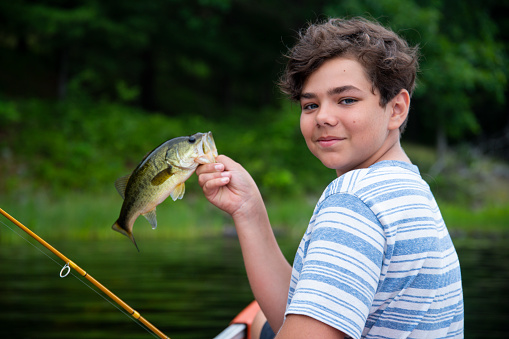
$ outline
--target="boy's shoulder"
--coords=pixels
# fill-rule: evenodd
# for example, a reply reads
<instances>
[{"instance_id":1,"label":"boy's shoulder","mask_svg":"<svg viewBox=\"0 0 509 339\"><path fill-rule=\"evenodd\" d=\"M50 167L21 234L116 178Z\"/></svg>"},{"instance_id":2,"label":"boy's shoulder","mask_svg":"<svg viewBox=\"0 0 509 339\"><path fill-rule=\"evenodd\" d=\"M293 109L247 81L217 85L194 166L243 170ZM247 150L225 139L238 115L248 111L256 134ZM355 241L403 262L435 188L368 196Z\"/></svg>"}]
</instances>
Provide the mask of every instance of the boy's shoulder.
<instances>
[{"instance_id":1,"label":"boy's shoulder","mask_svg":"<svg viewBox=\"0 0 509 339\"><path fill-rule=\"evenodd\" d=\"M366 198L371 192L378 191L392 187L393 190L395 186L408 185L409 181L416 185L427 185L421 178L419 170L417 166L409 163L398 161L389 161L377 162L368 168L353 170L346 173L332 181L327 187L320 198L319 203L332 195L340 193L344 193Z\"/></svg>"}]
</instances>

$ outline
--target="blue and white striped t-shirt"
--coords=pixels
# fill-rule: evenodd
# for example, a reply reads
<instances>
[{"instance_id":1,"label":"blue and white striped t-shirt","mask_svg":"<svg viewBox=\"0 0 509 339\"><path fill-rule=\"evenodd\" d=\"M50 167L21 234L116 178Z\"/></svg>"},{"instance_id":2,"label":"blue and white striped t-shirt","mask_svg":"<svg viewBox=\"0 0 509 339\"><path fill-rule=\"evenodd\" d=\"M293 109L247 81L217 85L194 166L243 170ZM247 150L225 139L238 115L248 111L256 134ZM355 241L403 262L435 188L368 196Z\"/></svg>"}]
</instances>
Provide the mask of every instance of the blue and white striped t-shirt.
<instances>
[{"instance_id":1,"label":"blue and white striped t-shirt","mask_svg":"<svg viewBox=\"0 0 509 339\"><path fill-rule=\"evenodd\" d=\"M351 338L463 338L463 301L459 260L435 200L428 186L422 179L416 166L398 161L383 161L364 169L350 171L333 181L326 189L318 202L306 232L300 244L294 261L286 314L297 314L309 316L342 331Z\"/></svg>"}]
</instances>

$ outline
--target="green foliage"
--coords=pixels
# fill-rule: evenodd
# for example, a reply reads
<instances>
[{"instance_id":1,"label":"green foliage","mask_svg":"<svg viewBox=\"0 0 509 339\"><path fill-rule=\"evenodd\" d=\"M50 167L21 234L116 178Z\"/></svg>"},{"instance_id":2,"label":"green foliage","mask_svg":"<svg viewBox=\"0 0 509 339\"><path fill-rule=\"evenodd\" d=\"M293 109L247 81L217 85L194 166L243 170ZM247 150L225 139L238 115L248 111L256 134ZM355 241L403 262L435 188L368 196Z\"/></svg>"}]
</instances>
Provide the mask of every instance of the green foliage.
<instances>
[{"instance_id":1,"label":"green foliage","mask_svg":"<svg viewBox=\"0 0 509 339\"><path fill-rule=\"evenodd\" d=\"M476 210L466 209L460 205L456 204L441 203L440 205L441 211L448 228L452 230L460 230L470 234L474 232L481 234L485 232L490 232L495 231L504 232L508 232L509 209L507 205L503 206L488 206Z\"/></svg>"},{"instance_id":2,"label":"green foliage","mask_svg":"<svg viewBox=\"0 0 509 339\"><path fill-rule=\"evenodd\" d=\"M35 2L7 1L0 4L0 92L9 97L73 99L84 96L91 98L135 105L144 109L174 116L199 114L212 119L235 117L240 105L260 109L279 106L279 96L275 95L274 82L282 68L281 52L292 45L295 32L308 22L329 16L365 16L374 18L389 26L422 49L420 81L412 104L412 114L407 135L415 140L433 140L437 130L444 131L450 139L459 141L478 133L500 132L507 123L504 105L507 94L508 70L507 19L502 15L508 8L505 2L472 0L428 0L424 1L382 0L350 0L340 1L322 0L317 2L205 0L103 1L88 0L61 2L43 0Z\"/></svg>"},{"instance_id":3,"label":"green foliage","mask_svg":"<svg viewBox=\"0 0 509 339\"><path fill-rule=\"evenodd\" d=\"M0 206L37 234L47 240L67 240L74 239L85 240L89 239L125 241L127 247L132 248L129 240L118 233L111 230L111 226L118 216L121 202L120 196L113 190L99 194L91 192L68 192L64 195L57 197L47 191L40 190L22 198L4 195L0 195ZM181 202L166 201L157 207L158 228L153 230L148 222L141 217L136 220L134 232L137 240L140 244L149 239L170 239L201 238L209 236L218 237L231 227L231 219L207 202L203 196L188 195ZM472 210L468 205L440 201L440 209L449 230L457 235L479 234L493 232L508 232L509 206L506 199L506 204L491 205ZM287 235L294 240L301 237L310 218L319 195L312 195L308 197L294 195L290 197L282 197L268 200L267 208L276 236ZM0 225L0 243L21 242L21 238ZM13 228L5 218L1 221ZM191 183L196 187L196 182Z\"/></svg>"},{"instance_id":4,"label":"green foliage","mask_svg":"<svg viewBox=\"0 0 509 339\"><path fill-rule=\"evenodd\" d=\"M85 101L56 103L32 99L18 102L8 101L1 102L1 106L9 108L8 113L15 107L20 119L11 119L0 127L0 131L4 136L0 144L5 158L0 168L8 172L3 178L10 180L16 179L21 186L35 184L56 191L70 189L97 189L126 171L126 167L136 165L146 153L162 142L176 135L186 134L180 122L156 114L147 116L137 109L126 106L104 102L95 104ZM6 187L8 180L0 180L1 186ZM17 163L17 169L13 168L12 162ZM2 110L1 116L9 118Z\"/></svg>"},{"instance_id":5,"label":"green foliage","mask_svg":"<svg viewBox=\"0 0 509 339\"><path fill-rule=\"evenodd\" d=\"M218 125L219 132L215 138L219 151L234 158L245 166L260 186L262 193L269 196L275 194L303 194L307 192L322 191L325 187L335 176L335 172L324 167L308 150L299 128L300 107L285 101L278 109L269 108L255 112L247 111L240 115L239 120L231 121L227 124ZM221 145L221 140L226 140L226 144Z\"/></svg>"},{"instance_id":6,"label":"green foliage","mask_svg":"<svg viewBox=\"0 0 509 339\"><path fill-rule=\"evenodd\" d=\"M285 102L277 109L268 108L256 112L238 110L236 119L225 121L211 121L203 117L171 118L157 114L148 115L138 109L105 101L94 103L88 101L55 103L37 100L9 101L2 100L0 104L0 159L0 206L16 216L20 216L35 231L61 238L86 238L109 239L119 235L111 230L111 225L118 216L121 200L112 185L116 178L132 171L145 154L167 139L200 131L212 130L219 151L244 165L258 183L266 201L269 214L276 231L295 236L300 235L312 212L313 207L324 188L335 176L334 171L327 169L307 150L298 128L299 115L297 106ZM507 166L472 155L466 150L458 155L451 154L446 169L437 177L427 175L437 155L429 148L413 144L405 144L404 148L420 169L444 208L443 213L450 228L470 230L481 226L490 229L503 229L507 226L508 182L502 179L508 172ZM154 233L143 218L137 221L137 238L166 238L202 236L208 234L220 234L230 221L221 213L205 201L194 176L188 180L185 202L166 202L157 209L161 227ZM2 235L2 241L14 241L15 237Z\"/></svg>"},{"instance_id":7,"label":"green foliage","mask_svg":"<svg viewBox=\"0 0 509 339\"><path fill-rule=\"evenodd\" d=\"M236 109L237 117L225 121L213 120L197 115L189 117L169 117L159 114L147 114L137 108L104 101L95 103L89 100L69 101L57 103L32 99L20 101L0 100L0 175L0 189L8 194L43 188L57 194L75 190L103 192L113 190L113 182L119 177L132 171L145 155L164 141L179 136L201 132L212 131L219 151L242 163L255 179L266 198L291 195L320 194L325 187L335 176L335 171L326 168L308 151L299 129L299 106L288 102L281 102L278 108L268 107L257 111ZM448 200L475 205L480 188L490 189L493 195L504 184L493 181L498 177L489 174L496 170L505 173L502 167L471 154L468 148L456 155L450 154L444 172L435 177L428 177L436 160L436 154L428 148L414 144L405 144L404 148L431 184L440 188L438 195ZM197 191L198 187L190 187L190 192ZM489 179L494 182L488 186Z\"/></svg>"},{"instance_id":8,"label":"green foliage","mask_svg":"<svg viewBox=\"0 0 509 339\"><path fill-rule=\"evenodd\" d=\"M333 171L325 169L307 150L298 126L299 114L290 104L283 104L277 109L269 108L258 111L239 112L238 120L214 121L198 116L187 118L171 118L158 114L145 114L137 108L104 101L96 103L85 100L56 103L32 99L23 101L0 101L2 123L0 133L5 136L0 143L4 159L0 165L0 187L10 193L23 187L45 188L55 193L71 190L100 191L113 189L115 179L131 171L149 151L168 139L197 132L213 131L219 152L230 156L244 165L260 185L262 192L274 194L294 194L321 191L333 177Z\"/></svg>"},{"instance_id":9,"label":"green foliage","mask_svg":"<svg viewBox=\"0 0 509 339\"><path fill-rule=\"evenodd\" d=\"M9 101L1 102L0 100L0 126L4 125L4 126L20 121L21 117L21 115L18 109L18 106L16 102Z\"/></svg>"},{"instance_id":10,"label":"green foliage","mask_svg":"<svg viewBox=\"0 0 509 339\"><path fill-rule=\"evenodd\" d=\"M307 149L299 131L299 107L282 101L273 84L283 67L281 53L290 45L297 29L326 16L365 16L376 18L422 48L421 69L417 91L412 100L410 123L403 140L433 140L438 128L460 143L476 133L500 132L507 123L505 104L509 68L507 62L509 25L503 14L508 4L489 0L446 1L358 0L305 2L209 0L98 1L90 0L59 2L43 0L37 2L15 1L0 2L0 176L0 191L14 203L25 203L37 192L61 198L80 191L90 195L114 192L114 179L131 171L147 152L169 138L212 130L219 151L242 163L254 177L265 197L276 203L290 196L306 200L308 196L316 197L335 176L334 171L326 169ZM435 153L422 146L410 144L405 147L440 200L482 209L500 200L503 207L507 199L506 182L493 175L494 167L481 168L475 157L451 157L445 170L434 178L427 175L436 160ZM200 189L191 181L187 194L192 196Z\"/></svg>"},{"instance_id":11,"label":"green foliage","mask_svg":"<svg viewBox=\"0 0 509 339\"><path fill-rule=\"evenodd\" d=\"M351 16L361 15L375 18L405 37L411 44L420 46L422 55L418 85L412 106L412 119L418 119L417 128L410 133L425 135L422 131L434 135L438 128L443 128L449 138L459 141L466 136L480 133L482 128L479 123L477 115L493 114L497 111L487 112L481 107L477 107L482 97L489 98L490 106L501 106L505 101L507 90L507 80L509 76L507 58L507 44L497 39L497 23L491 18L496 14L489 11L497 8L493 3L475 0L463 1L446 1L438 0L428 1L370 0L347 0L338 5L328 5L327 14L333 16L347 14Z\"/></svg>"}]
</instances>

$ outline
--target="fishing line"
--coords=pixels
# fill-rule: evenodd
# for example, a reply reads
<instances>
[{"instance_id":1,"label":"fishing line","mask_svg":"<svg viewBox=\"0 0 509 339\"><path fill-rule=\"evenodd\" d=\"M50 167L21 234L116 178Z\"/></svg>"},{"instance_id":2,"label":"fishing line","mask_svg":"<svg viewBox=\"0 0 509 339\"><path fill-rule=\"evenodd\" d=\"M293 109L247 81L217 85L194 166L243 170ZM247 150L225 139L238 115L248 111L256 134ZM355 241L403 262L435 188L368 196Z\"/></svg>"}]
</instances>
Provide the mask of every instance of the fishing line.
<instances>
[{"instance_id":1,"label":"fishing line","mask_svg":"<svg viewBox=\"0 0 509 339\"><path fill-rule=\"evenodd\" d=\"M23 235L19 233L14 229L1 220L0 221L1 223L10 230L35 248L40 252L59 266L60 266L60 263L43 251L31 241L23 236Z\"/></svg>"},{"instance_id":2,"label":"fishing line","mask_svg":"<svg viewBox=\"0 0 509 339\"><path fill-rule=\"evenodd\" d=\"M146 327L142 324L134 319L125 311L108 299L94 288L77 275L71 271L70 274L80 282L90 289L92 291L98 295L104 300L126 316L132 321L149 333L153 336L158 337ZM57 265L60 266L61 264L54 259L54 258L50 256L45 252L38 246L1 220L0 219L0 223L1 223L22 239L31 245L41 253L43 254ZM66 267L70 269L70 267L67 262L61 272L60 277L63 278L68 274L63 275L62 272Z\"/></svg>"},{"instance_id":3,"label":"fishing line","mask_svg":"<svg viewBox=\"0 0 509 339\"><path fill-rule=\"evenodd\" d=\"M87 287L115 308L126 316L131 320L154 337L160 337L152 331L134 318L124 310L100 293L94 288L77 275L70 270L70 274ZM36 249L43 254L61 268L61 264L52 257L45 252L38 246L11 227L2 220L0 218L0 223L2 224ZM65 276L62 272L66 269L70 269L69 263L66 263L62 269L60 273L60 277L63 278L67 276L69 272L65 273Z\"/></svg>"},{"instance_id":4,"label":"fishing line","mask_svg":"<svg viewBox=\"0 0 509 339\"><path fill-rule=\"evenodd\" d=\"M77 276L76 274L71 272L72 275L79 281L90 289L115 308L126 316L132 321L150 334L154 337L159 337L156 335L146 327L142 324L130 316L127 312L123 310L112 302L99 292L88 284L82 279Z\"/></svg>"}]
</instances>

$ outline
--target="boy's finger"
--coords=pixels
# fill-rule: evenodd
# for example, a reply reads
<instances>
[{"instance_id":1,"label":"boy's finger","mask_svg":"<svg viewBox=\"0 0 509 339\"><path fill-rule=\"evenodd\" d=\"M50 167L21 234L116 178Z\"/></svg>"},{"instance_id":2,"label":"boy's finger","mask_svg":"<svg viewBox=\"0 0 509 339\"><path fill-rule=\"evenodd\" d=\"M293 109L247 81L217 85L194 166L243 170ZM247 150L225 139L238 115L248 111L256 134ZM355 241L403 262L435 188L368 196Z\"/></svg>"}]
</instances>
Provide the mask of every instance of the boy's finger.
<instances>
[{"instance_id":1,"label":"boy's finger","mask_svg":"<svg viewBox=\"0 0 509 339\"><path fill-rule=\"evenodd\" d=\"M196 174L199 176L205 173L209 173L220 172L224 170L224 165L220 163L213 163L209 164L205 164L198 166L196 170Z\"/></svg>"},{"instance_id":2,"label":"boy's finger","mask_svg":"<svg viewBox=\"0 0 509 339\"><path fill-rule=\"evenodd\" d=\"M206 181L202 187L203 191L206 196L214 194L217 190L226 185L229 183L230 179L229 177L221 177L217 178Z\"/></svg>"},{"instance_id":3,"label":"boy's finger","mask_svg":"<svg viewBox=\"0 0 509 339\"><path fill-rule=\"evenodd\" d=\"M210 181L217 179L226 178L228 178L228 180L224 180L225 183L230 182L231 172L225 171L216 171L214 172L205 172L198 175L198 181L200 186L203 187Z\"/></svg>"}]
</instances>

